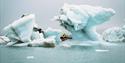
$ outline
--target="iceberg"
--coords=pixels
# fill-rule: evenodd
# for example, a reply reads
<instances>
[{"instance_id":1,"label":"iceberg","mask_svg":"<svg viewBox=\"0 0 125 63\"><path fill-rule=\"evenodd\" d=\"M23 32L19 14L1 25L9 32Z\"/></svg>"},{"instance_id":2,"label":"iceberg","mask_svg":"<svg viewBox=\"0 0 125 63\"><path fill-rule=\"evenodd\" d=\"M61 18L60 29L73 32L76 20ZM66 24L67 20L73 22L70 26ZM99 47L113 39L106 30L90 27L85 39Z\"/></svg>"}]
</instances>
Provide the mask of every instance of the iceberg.
<instances>
[{"instance_id":1,"label":"iceberg","mask_svg":"<svg viewBox=\"0 0 125 63\"><path fill-rule=\"evenodd\" d=\"M98 6L82 5L64 4L64 5L59 11L58 15L53 18L61 23L60 24L60 25L70 32L71 32L72 38L76 40L89 41L89 40L92 41L96 41L101 40L100 36L101 35L97 33L96 30L96 26L108 21L115 13L115 11L113 9L109 8L105 8Z\"/></svg>"},{"instance_id":2,"label":"iceberg","mask_svg":"<svg viewBox=\"0 0 125 63\"><path fill-rule=\"evenodd\" d=\"M6 47L7 46L34 46L49 47L55 47L55 45L61 41L60 38L61 34L61 30L58 30L49 28L44 31L35 23L35 16L34 14L30 14L30 15L23 16L23 17L17 20L5 27L3 31L5 36L9 38L7 39L10 39L10 42L7 41ZM1 40L1 43L4 41L1 39L5 37L1 37L0 42Z\"/></svg>"},{"instance_id":3,"label":"iceberg","mask_svg":"<svg viewBox=\"0 0 125 63\"><path fill-rule=\"evenodd\" d=\"M125 42L125 30L124 26L122 27L113 27L108 29L103 32L102 36L104 41L111 42Z\"/></svg>"},{"instance_id":4,"label":"iceberg","mask_svg":"<svg viewBox=\"0 0 125 63\"><path fill-rule=\"evenodd\" d=\"M66 42L66 47L70 47L67 43L66 39L67 40L70 39L79 43L78 45L82 44L80 42L98 41L102 39L98 33L96 31L96 26L97 26L103 23L108 21L115 13L115 11L113 9L109 8L103 8L98 6L82 5L76 5L64 4L64 5L60 10L59 14L53 18L61 23L59 24L71 33L69 34L64 33L62 30L57 29L49 28L45 30L43 30L36 24L35 20L35 16L34 14L24 15L19 19L13 22L7 26L5 27L3 31L5 36L10 40L6 45L9 46L25 46L36 47L34 46L41 47L55 47L57 45L62 44L62 42ZM86 44L82 45L85 46ZM0 41L2 41L1 38ZM87 46L89 46L88 43ZM94 43L89 43L92 44ZM125 28L124 26L123 28Z\"/></svg>"}]
</instances>

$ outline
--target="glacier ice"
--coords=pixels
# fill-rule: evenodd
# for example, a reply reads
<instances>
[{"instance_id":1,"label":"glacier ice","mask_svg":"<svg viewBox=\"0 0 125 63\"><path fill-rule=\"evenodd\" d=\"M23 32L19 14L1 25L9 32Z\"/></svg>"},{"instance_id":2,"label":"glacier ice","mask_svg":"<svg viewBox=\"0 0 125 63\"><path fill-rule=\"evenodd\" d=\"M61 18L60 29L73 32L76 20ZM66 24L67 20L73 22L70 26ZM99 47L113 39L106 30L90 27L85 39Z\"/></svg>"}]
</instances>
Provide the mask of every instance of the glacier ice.
<instances>
[{"instance_id":1,"label":"glacier ice","mask_svg":"<svg viewBox=\"0 0 125 63\"><path fill-rule=\"evenodd\" d=\"M30 38L33 31L33 28L35 21L34 22L35 18L34 14L29 14L31 15L26 16L15 21L11 24L4 28L5 35L10 38L10 39L16 41L14 40L19 40L23 42L29 42L32 40Z\"/></svg>"},{"instance_id":2,"label":"glacier ice","mask_svg":"<svg viewBox=\"0 0 125 63\"><path fill-rule=\"evenodd\" d=\"M3 31L5 36L9 38L7 39L10 39L10 42L9 42L5 45L10 46L26 46L30 44L30 46L43 46L47 47L45 46L50 47L48 46L53 47L54 47L56 43L55 42L56 39L54 38L58 38L58 42L59 40L58 36L59 34L60 32L55 31L57 30L51 29L52 30L48 29L46 30L44 34L43 32L35 22L35 16L34 14L30 14L30 15L25 16L17 20L5 27ZM54 37L52 39L52 36L56 36Z\"/></svg>"},{"instance_id":3,"label":"glacier ice","mask_svg":"<svg viewBox=\"0 0 125 63\"><path fill-rule=\"evenodd\" d=\"M122 28L122 29L124 33L125 36L125 24Z\"/></svg>"},{"instance_id":4,"label":"glacier ice","mask_svg":"<svg viewBox=\"0 0 125 63\"><path fill-rule=\"evenodd\" d=\"M108 29L103 32L102 37L103 35L103 40L109 42L124 42L125 40L125 33L124 26L122 27L113 27Z\"/></svg>"},{"instance_id":5,"label":"glacier ice","mask_svg":"<svg viewBox=\"0 0 125 63\"><path fill-rule=\"evenodd\" d=\"M4 36L0 36L0 44L6 44L10 42L10 39L9 38Z\"/></svg>"},{"instance_id":6,"label":"glacier ice","mask_svg":"<svg viewBox=\"0 0 125 63\"><path fill-rule=\"evenodd\" d=\"M78 40L93 40L91 41L101 40L100 36L96 31L96 26L105 22L109 20L115 13L115 11L113 9L109 8L103 8L98 6L82 5L76 5L64 4L64 6L59 10L59 14L53 18L58 21L59 21L61 26L62 26L67 30L72 33L72 38Z\"/></svg>"},{"instance_id":7,"label":"glacier ice","mask_svg":"<svg viewBox=\"0 0 125 63\"><path fill-rule=\"evenodd\" d=\"M55 47L56 45L55 36L51 36L49 37L45 38L47 39L38 39L34 40L27 45L30 47Z\"/></svg>"},{"instance_id":8,"label":"glacier ice","mask_svg":"<svg viewBox=\"0 0 125 63\"><path fill-rule=\"evenodd\" d=\"M61 41L60 36L61 38L62 32L63 34L62 30L58 29L48 28L44 31L45 38L52 36L55 36L56 44L59 44Z\"/></svg>"},{"instance_id":9,"label":"glacier ice","mask_svg":"<svg viewBox=\"0 0 125 63\"><path fill-rule=\"evenodd\" d=\"M42 33L36 32L33 31L31 36L31 40L40 39L44 39L44 35Z\"/></svg>"},{"instance_id":10,"label":"glacier ice","mask_svg":"<svg viewBox=\"0 0 125 63\"><path fill-rule=\"evenodd\" d=\"M113 9L109 8L103 8L98 6L82 5L76 5L64 4L64 5L60 10L59 14L53 18L60 22L60 25L70 32L72 34L70 34L72 39L78 41L76 42L91 41L96 41L101 40L100 33L99 35L96 31L96 26L101 24L109 20L115 13L115 11ZM62 44L62 40L61 37L63 38L65 37L62 37L64 33L62 30L57 29L49 28L45 30L43 30L40 28L38 26L35 21L35 16L34 14L30 14L30 15L23 16L23 17L17 20L5 27L3 31L6 37L8 37L9 40L10 38L10 42L9 42L5 45L10 46L32 46L49 47L55 47L57 45ZM67 36L65 40L69 39L69 36L67 39ZM125 29L125 27L122 28ZM66 35L68 35L67 33ZM68 47L67 45L66 47Z\"/></svg>"}]
</instances>

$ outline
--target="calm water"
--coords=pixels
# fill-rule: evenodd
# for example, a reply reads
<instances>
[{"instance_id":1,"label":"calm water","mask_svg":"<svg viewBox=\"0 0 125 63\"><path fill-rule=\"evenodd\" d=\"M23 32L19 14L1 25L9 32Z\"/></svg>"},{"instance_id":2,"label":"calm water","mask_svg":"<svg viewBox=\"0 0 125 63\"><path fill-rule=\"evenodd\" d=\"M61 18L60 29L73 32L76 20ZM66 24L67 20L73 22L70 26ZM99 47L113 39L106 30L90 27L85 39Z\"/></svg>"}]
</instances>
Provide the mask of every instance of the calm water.
<instances>
[{"instance_id":1,"label":"calm water","mask_svg":"<svg viewBox=\"0 0 125 63\"><path fill-rule=\"evenodd\" d=\"M88 46L82 47L78 46L80 47L75 46L71 48L61 48L63 47L50 48L34 47L9 47L1 46L0 49L0 63L125 63L125 44L120 44L116 46L108 46L94 47Z\"/></svg>"}]
</instances>

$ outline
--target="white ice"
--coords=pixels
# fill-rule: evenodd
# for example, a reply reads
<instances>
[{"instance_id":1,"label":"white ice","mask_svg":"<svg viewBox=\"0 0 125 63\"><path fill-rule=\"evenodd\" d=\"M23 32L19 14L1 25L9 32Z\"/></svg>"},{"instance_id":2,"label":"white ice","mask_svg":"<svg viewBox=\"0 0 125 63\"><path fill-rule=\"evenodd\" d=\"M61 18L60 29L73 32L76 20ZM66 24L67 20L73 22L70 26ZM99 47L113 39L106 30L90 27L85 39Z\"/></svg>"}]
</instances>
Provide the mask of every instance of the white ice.
<instances>
[{"instance_id":1,"label":"white ice","mask_svg":"<svg viewBox=\"0 0 125 63\"><path fill-rule=\"evenodd\" d=\"M83 5L76 5L64 4L64 6L59 10L60 12L58 13L60 14L54 17L57 21L59 21L61 25L62 26L67 30L72 33L72 35L73 39L80 40L85 40L83 41L90 40L94 41L101 40L100 36L96 31L96 26L101 24L109 20L115 13L115 11L113 9L109 8L105 8L97 6Z\"/></svg>"},{"instance_id":2,"label":"white ice","mask_svg":"<svg viewBox=\"0 0 125 63\"><path fill-rule=\"evenodd\" d=\"M38 39L34 40L27 45L30 46L35 47L33 46L37 47L35 46L40 47L55 47L56 45L55 36L50 36L52 37L49 37L45 39Z\"/></svg>"},{"instance_id":3,"label":"white ice","mask_svg":"<svg viewBox=\"0 0 125 63\"><path fill-rule=\"evenodd\" d=\"M99 35L96 31L96 26L101 24L109 20L115 13L115 11L113 9L109 8L103 8L98 6L82 5L76 5L64 4L64 5L60 10L59 15L55 16L55 19L59 21L61 25L62 26L71 33L72 39L77 41L80 42L87 42L89 43L87 44L81 45L86 46L84 45L90 46L89 44L95 44L96 46L96 43L90 43L92 41L97 41L101 40L100 33ZM37 27L35 21L35 16L34 14L30 14L30 15L25 16L15 21L4 28L4 30L5 36L9 38L11 42L10 42L6 45L11 46L11 45L18 46L33 46L50 47L54 47L61 42L60 37L63 33L61 30L53 29L54 28L49 28L45 30L44 29L44 33L40 33L33 30L33 27ZM24 42L20 44L15 44L19 41L20 41ZM77 44L74 44L74 46L76 45L77 47ZM78 45L82 46L79 44L78 44ZM90 42L88 42L89 40ZM66 47L68 47L67 45Z\"/></svg>"},{"instance_id":4,"label":"white ice","mask_svg":"<svg viewBox=\"0 0 125 63\"><path fill-rule=\"evenodd\" d=\"M62 30L58 29L48 28L44 31L45 38L49 37L50 36L55 36L56 44L59 44L61 41L60 36L61 38L62 32L63 34Z\"/></svg>"},{"instance_id":5,"label":"white ice","mask_svg":"<svg viewBox=\"0 0 125 63\"><path fill-rule=\"evenodd\" d=\"M9 38L4 36L0 36L0 46L2 44L6 44L10 42L10 39Z\"/></svg>"},{"instance_id":6,"label":"white ice","mask_svg":"<svg viewBox=\"0 0 125 63\"><path fill-rule=\"evenodd\" d=\"M38 26L35 22L35 16L34 14L30 14L30 15L25 16L17 20L5 27L3 31L5 36L9 38L7 39L10 39L10 42L7 43L6 46L29 46L27 45L32 46L43 46L47 47L51 46L49 47L53 47L57 44L57 40L58 42L60 41L60 37L58 37L62 35L60 35L61 33L61 31L59 30L49 28L44 31L44 33L39 33L39 32L34 30L33 28L35 27L38 28ZM4 40L0 39L1 42L4 42L2 41ZM19 42L20 41L22 42Z\"/></svg>"},{"instance_id":7,"label":"white ice","mask_svg":"<svg viewBox=\"0 0 125 63\"><path fill-rule=\"evenodd\" d=\"M125 30L124 26L122 27L113 27L108 29L103 32L102 37L103 35L103 40L107 41L108 42L125 42Z\"/></svg>"},{"instance_id":8,"label":"white ice","mask_svg":"<svg viewBox=\"0 0 125 63\"><path fill-rule=\"evenodd\" d=\"M30 38L33 31L33 27L35 23L35 18L34 14L30 14L30 15L24 17L17 20L5 27L3 32L4 32L6 36L13 40L14 39L15 40L19 40L23 42L28 42L32 40Z\"/></svg>"}]
</instances>

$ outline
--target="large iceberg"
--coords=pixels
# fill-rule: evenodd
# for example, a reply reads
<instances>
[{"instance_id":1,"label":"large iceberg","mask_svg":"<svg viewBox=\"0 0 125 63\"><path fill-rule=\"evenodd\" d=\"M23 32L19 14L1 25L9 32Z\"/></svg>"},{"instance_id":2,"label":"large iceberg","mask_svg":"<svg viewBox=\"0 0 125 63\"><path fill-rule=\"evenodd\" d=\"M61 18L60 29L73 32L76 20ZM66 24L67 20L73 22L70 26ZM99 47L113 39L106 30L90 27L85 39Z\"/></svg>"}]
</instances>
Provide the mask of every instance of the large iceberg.
<instances>
[{"instance_id":1,"label":"large iceberg","mask_svg":"<svg viewBox=\"0 0 125 63\"><path fill-rule=\"evenodd\" d=\"M94 41L101 40L101 39L100 35L96 32L96 26L101 24L109 20L115 13L115 11L113 9L109 8L103 8L98 6L82 5L74 5L64 4L64 6L59 10L59 14L58 15L54 17L54 19L60 22L61 26L62 26L72 34L72 38L76 40L84 40L84 41L88 40L86 41L90 40Z\"/></svg>"},{"instance_id":2,"label":"large iceberg","mask_svg":"<svg viewBox=\"0 0 125 63\"><path fill-rule=\"evenodd\" d=\"M54 33L56 34L50 34L48 33L53 33L52 31L48 32L49 31L45 31L45 32L41 29L39 27L35 22L35 15L33 14L29 14L31 15L24 16L21 18L17 20L5 27L3 31L5 36L9 38L7 39L10 39L10 42L6 42L8 43L5 45L10 46L41 46L45 47L43 46L47 47L45 46L50 47L48 46L53 47L56 45L55 38L57 36L57 32L55 31ZM49 37L53 37L51 36L55 35L55 37L51 38ZM4 40L0 40L1 41L2 41Z\"/></svg>"}]
</instances>

